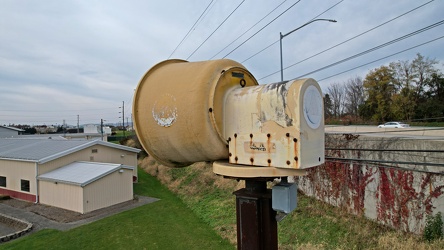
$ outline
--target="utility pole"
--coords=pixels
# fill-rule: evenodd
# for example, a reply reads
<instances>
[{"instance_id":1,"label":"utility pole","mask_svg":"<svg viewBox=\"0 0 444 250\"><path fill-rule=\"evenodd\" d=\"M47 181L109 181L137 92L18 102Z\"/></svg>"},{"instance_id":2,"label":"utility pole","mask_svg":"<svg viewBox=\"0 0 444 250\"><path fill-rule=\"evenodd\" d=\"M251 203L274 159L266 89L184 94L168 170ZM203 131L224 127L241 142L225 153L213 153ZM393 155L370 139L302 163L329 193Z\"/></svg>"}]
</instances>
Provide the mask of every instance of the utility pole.
<instances>
[{"instance_id":1,"label":"utility pole","mask_svg":"<svg viewBox=\"0 0 444 250\"><path fill-rule=\"evenodd\" d=\"M65 137L66 135L66 123L64 118L63 120L63 131Z\"/></svg>"},{"instance_id":2,"label":"utility pole","mask_svg":"<svg viewBox=\"0 0 444 250\"><path fill-rule=\"evenodd\" d=\"M77 115L77 132L78 134L80 130L79 129L79 115Z\"/></svg>"},{"instance_id":3,"label":"utility pole","mask_svg":"<svg viewBox=\"0 0 444 250\"><path fill-rule=\"evenodd\" d=\"M103 119L101 119L101 138L103 142Z\"/></svg>"},{"instance_id":4,"label":"utility pole","mask_svg":"<svg viewBox=\"0 0 444 250\"><path fill-rule=\"evenodd\" d=\"M134 125L133 116L131 112L131 118L132 124L131 122L132 131L134 131Z\"/></svg>"},{"instance_id":5,"label":"utility pole","mask_svg":"<svg viewBox=\"0 0 444 250\"><path fill-rule=\"evenodd\" d=\"M118 118L122 118L123 134L125 138L125 125L124 120L125 122L124 118L125 120L124 105L124 100L123 102L122 107L118 107L123 109L122 110L122 111L118 113L122 113L122 116Z\"/></svg>"}]
</instances>

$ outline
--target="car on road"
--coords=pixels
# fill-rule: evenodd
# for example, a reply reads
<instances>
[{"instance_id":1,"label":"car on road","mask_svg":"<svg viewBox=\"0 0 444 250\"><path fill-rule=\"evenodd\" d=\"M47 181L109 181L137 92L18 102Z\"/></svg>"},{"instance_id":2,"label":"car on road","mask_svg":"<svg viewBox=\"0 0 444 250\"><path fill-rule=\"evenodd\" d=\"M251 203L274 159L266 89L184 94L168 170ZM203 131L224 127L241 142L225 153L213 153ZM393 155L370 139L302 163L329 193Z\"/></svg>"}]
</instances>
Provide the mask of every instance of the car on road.
<instances>
[{"instance_id":1,"label":"car on road","mask_svg":"<svg viewBox=\"0 0 444 250\"><path fill-rule=\"evenodd\" d=\"M387 123L379 125L378 124L378 128L405 128L410 127L409 124L407 124L399 122L387 122Z\"/></svg>"}]
</instances>

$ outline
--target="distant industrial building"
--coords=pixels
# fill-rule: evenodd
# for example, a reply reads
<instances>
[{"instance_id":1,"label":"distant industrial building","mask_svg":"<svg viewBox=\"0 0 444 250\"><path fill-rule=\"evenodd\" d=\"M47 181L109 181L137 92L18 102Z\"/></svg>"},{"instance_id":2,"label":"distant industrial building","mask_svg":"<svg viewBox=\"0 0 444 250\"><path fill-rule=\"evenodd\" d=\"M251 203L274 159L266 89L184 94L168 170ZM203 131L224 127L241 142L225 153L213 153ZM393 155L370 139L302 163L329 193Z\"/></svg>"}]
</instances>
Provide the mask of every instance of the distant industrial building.
<instances>
[{"instance_id":1,"label":"distant industrial building","mask_svg":"<svg viewBox=\"0 0 444 250\"><path fill-rule=\"evenodd\" d=\"M23 134L24 130L13 127L1 126L0 124L0 138L4 138L13 137Z\"/></svg>"},{"instance_id":2,"label":"distant industrial building","mask_svg":"<svg viewBox=\"0 0 444 250\"><path fill-rule=\"evenodd\" d=\"M89 134L87 133L95 134L93 133L101 134L103 128L103 134L110 135L112 134L112 131L110 127L108 126L104 126L102 127L98 125L92 124L88 124L83 127L85 133Z\"/></svg>"},{"instance_id":3,"label":"distant industrial building","mask_svg":"<svg viewBox=\"0 0 444 250\"><path fill-rule=\"evenodd\" d=\"M7 139L0 139L0 194L8 195L14 198L50 205L78 212L85 213L133 199L132 183L137 180L137 154L141 150L97 140L90 141L80 140L30 139Z\"/></svg>"}]
</instances>

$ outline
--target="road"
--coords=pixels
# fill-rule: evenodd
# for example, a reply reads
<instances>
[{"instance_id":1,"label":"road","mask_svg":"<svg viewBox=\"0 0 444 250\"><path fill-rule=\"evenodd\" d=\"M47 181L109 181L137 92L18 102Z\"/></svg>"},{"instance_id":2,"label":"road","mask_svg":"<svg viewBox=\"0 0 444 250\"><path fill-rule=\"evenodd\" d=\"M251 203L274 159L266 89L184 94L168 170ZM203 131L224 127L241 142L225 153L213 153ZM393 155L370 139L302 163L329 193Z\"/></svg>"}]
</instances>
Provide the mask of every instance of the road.
<instances>
[{"instance_id":1,"label":"road","mask_svg":"<svg viewBox=\"0 0 444 250\"><path fill-rule=\"evenodd\" d=\"M378 126L347 126L325 125L325 133L330 134L335 134L350 133L363 135L367 136L382 137L398 137L416 139L423 139L444 140L444 127L415 127L391 129L381 128L376 127Z\"/></svg>"}]
</instances>

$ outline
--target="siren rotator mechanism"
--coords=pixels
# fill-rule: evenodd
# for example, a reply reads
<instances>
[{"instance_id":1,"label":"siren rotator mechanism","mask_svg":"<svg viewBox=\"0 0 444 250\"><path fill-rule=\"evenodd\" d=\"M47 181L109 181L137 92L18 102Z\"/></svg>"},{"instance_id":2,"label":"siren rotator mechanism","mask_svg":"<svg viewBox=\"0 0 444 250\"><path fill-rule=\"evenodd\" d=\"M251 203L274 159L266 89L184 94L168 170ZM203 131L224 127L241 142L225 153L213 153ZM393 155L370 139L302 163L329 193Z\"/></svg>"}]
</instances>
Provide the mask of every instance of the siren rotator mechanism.
<instances>
[{"instance_id":1,"label":"siren rotator mechanism","mask_svg":"<svg viewBox=\"0 0 444 250\"><path fill-rule=\"evenodd\" d=\"M142 78L136 90L133 106L135 129L141 143L147 152L163 165L174 167L183 167L199 161L216 161L214 169L218 174L235 177L268 177L298 175L303 173L305 169L322 164L324 160L324 135L323 102L320 87L314 79L307 79L259 85L251 73L240 64L231 60L224 59L215 61L189 62L181 60L166 60L152 67Z\"/></svg>"},{"instance_id":2,"label":"siren rotator mechanism","mask_svg":"<svg viewBox=\"0 0 444 250\"><path fill-rule=\"evenodd\" d=\"M266 182L281 177L304 175L306 169L324 164L324 118L322 93L316 81L311 78L260 85L249 71L239 63L227 59L197 62L190 62L175 59L161 62L151 68L141 79L135 93L133 105L134 124L136 133L144 149L161 164L171 167L184 167L200 161L213 161L213 172L226 177L246 180L246 187L235 192L238 230L238 249L256 249L264 245L268 249L277 249L277 234L276 213L287 214L296 208L297 200L296 184L284 181L270 190L266 188Z\"/></svg>"}]
</instances>

